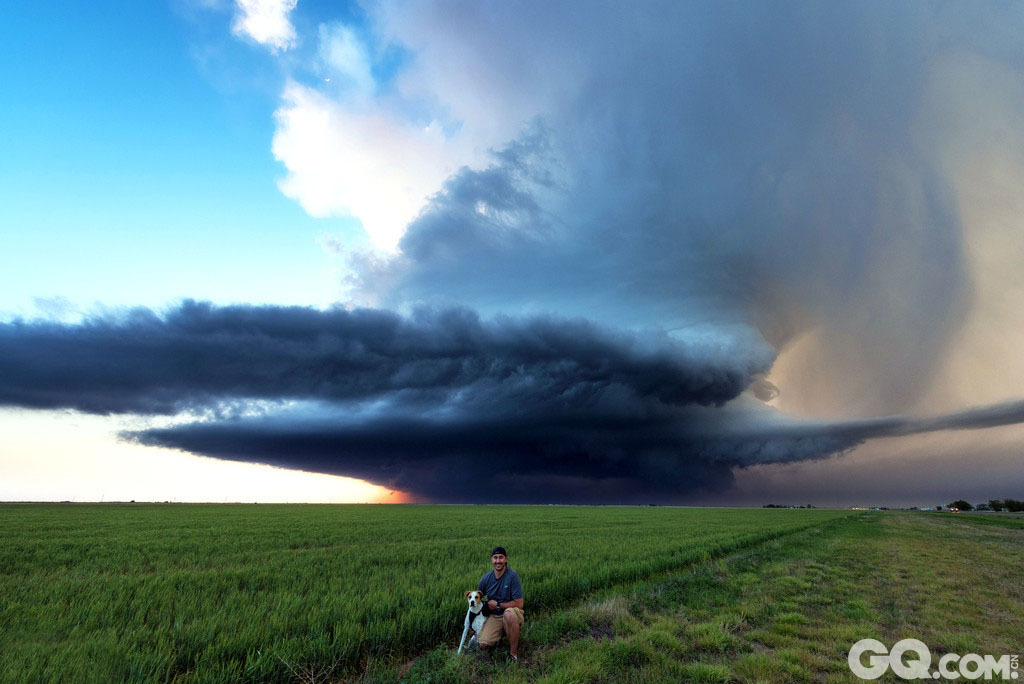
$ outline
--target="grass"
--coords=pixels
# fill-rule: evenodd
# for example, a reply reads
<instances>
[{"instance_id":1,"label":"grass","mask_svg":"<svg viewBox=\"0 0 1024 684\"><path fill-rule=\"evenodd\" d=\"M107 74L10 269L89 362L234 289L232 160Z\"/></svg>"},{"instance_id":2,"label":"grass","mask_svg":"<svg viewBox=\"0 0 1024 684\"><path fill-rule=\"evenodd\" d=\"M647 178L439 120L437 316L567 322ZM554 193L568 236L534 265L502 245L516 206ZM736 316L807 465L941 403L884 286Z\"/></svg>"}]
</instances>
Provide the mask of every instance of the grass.
<instances>
[{"instance_id":1,"label":"grass","mask_svg":"<svg viewBox=\"0 0 1024 684\"><path fill-rule=\"evenodd\" d=\"M851 674L845 656L854 642L870 636L889 646L908 636L930 645L935 661L942 653L1019 654L1024 626L1024 519L932 513L709 509L535 507L233 506L8 506L0 506L5 545L0 550L0 682L424 682L463 683L690 682L862 682ZM511 665L502 646L489 658L453 654L465 609L460 597L486 569L488 548L499 541L508 547L526 588L527 616L518 666ZM889 673L880 681L901 681Z\"/></svg>"},{"instance_id":2,"label":"grass","mask_svg":"<svg viewBox=\"0 0 1024 684\"><path fill-rule=\"evenodd\" d=\"M505 662L454 658L443 648L416 662L404 674L403 681L484 682L725 682L781 684L805 682L845 683L864 682L851 673L845 655L860 638L873 637L890 647L907 636L919 639L931 648L934 666L943 653L1020 654L1024 622L1024 520L995 525L946 514L888 512L866 514L829 523L732 553L656 580L615 588L609 598L532 620L525 629L520 665L511 671ZM888 672L879 682L905 681ZM395 673L381 673L378 682L398 677ZM590 631L614 623L611 630Z\"/></svg>"},{"instance_id":3,"label":"grass","mask_svg":"<svg viewBox=\"0 0 1024 684\"><path fill-rule=\"evenodd\" d=\"M818 511L654 508L187 505L1 505L0 520L5 542L0 548L0 682L264 682L327 681L356 677L388 680L401 676L400 664L458 638L465 609L461 592L475 585L487 567L489 548L499 542L510 549L512 566L524 577L530 616L548 616L534 631L556 642L569 634L622 634L635 627L636 617L615 595L623 586L668 575L716 557L851 515L846 511ZM655 662L667 640L662 636L610 645L598 661L605 668ZM454 663L441 669L457 677L461 664Z\"/></svg>"}]
</instances>

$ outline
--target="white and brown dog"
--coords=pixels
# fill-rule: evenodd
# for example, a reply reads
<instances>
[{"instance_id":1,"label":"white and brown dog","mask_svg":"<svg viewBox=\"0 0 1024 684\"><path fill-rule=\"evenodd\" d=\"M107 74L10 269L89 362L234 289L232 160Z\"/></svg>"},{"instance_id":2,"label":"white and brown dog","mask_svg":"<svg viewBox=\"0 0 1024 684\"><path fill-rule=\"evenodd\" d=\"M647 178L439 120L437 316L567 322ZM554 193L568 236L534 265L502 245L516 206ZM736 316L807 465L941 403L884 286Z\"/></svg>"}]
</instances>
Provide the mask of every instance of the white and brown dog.
<instances>
[{"instance_id":1,"label":"white and brown dog","mask_svg":"<svg viewBox=\"0 0 1024 684\"><path fill-rule=\"evenodd\" d=\"M490 610L486 603L482 592L475 590L466 590L465 597L468 603L468 608L464 623L464 629L458 650L459 655L462 652L468 631L472 628L474 633L467 646L472 646L490 614Z\"/></svg>"}]
</instances>

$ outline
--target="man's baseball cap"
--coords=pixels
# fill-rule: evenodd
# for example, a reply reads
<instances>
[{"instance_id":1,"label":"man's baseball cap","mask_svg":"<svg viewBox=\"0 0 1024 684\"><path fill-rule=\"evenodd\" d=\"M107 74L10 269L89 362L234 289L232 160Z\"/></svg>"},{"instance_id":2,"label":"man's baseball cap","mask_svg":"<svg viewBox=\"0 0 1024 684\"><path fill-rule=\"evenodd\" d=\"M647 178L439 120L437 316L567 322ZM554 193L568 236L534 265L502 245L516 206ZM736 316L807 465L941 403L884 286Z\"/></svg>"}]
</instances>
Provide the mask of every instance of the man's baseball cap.
<instances>
[{"instance_id":1,"label":"man's baseball cap","mask_svg":"<svg viewBox=\"0 0 1024 684\"><path fill-rule=\"evenodd\" d=\"M508 555L504 547L498 546L492 550L491 555L492 556L499 554L507 556Z\"/></svg>"}]
</instances>

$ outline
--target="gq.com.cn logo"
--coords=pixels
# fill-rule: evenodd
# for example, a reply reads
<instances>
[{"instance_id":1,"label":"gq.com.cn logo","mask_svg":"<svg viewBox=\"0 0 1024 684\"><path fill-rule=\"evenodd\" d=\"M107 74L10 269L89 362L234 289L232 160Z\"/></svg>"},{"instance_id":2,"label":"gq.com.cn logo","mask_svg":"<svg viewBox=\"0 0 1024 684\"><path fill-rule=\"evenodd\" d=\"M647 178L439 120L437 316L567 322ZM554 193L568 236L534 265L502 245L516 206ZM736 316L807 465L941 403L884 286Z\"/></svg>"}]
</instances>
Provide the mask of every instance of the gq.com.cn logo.
<instances>
[{"instance_id":1,"label":"gq.com.cn logo","mask_svg":"<svg viewBox=\"0 0 1024 684\"><path fill-rule=\"evenodd\" d=\"M982 678L990 681L996 674L1004 680L1019 679L1019 664L1017 655L1002 655L998 659L990 655L967 654L962 656L954 653L947 653L940 657L935 670L931 669L932 659L931 652L924 643L916 639L904 639L898 642L889 651L880 641L868 638L856 642L849 652L848 661L852 673L861 679L870 680L878 679L890 668L897 676L907 679L956 679L960 677L970 680ZM916 660L904 660L906 653L918 656ZM863 654L868 654L865 666Z\"/></svg>"}]
</instances>

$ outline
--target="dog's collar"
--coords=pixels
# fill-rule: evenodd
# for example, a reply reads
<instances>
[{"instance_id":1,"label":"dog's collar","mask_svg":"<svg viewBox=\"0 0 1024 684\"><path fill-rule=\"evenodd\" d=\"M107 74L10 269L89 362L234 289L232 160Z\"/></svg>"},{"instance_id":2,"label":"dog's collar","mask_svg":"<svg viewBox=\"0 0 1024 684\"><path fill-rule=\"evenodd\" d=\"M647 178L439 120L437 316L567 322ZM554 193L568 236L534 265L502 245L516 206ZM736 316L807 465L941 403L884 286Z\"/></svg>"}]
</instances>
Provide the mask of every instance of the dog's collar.
<instances>
[{"instance_id":1,"label":"dog's collar","mask_svg":"<svg viewBox=\"0 0 1024 684\"><path fill-rule=\"evenodd\" d=\"M470 606L468 609L468 615L475 616L473 617L480 616L488 617L494 613L489 608L486 603L480 605L480 611L474 612Z\"/></svg>"}]
</instances>

